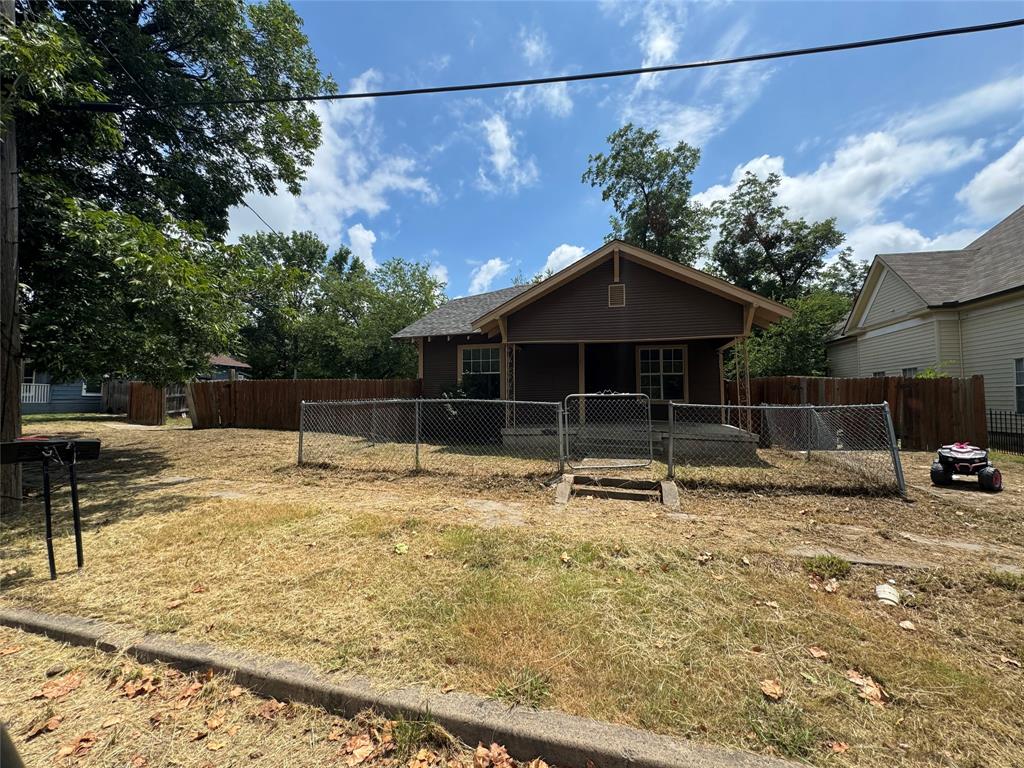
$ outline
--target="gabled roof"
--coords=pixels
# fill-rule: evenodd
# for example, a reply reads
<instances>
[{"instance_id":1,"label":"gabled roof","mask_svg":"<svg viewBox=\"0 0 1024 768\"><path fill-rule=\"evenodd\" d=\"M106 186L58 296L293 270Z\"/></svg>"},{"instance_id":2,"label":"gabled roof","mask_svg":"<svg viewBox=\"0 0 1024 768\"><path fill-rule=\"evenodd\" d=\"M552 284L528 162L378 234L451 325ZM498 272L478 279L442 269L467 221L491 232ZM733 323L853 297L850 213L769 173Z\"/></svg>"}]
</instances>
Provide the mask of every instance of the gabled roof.
<instances>
[{"instance_id":1,"label":"gabled roof","mask_svg":"<svg viewBox=\"0 0 1024 768\"><path fill-rule=\"evenodd\" d=\"M963 249L904 253L877 254L842 331L848 332L852 323L859 320L870 301L873 290L885 269L892 271L931 309L948 308L1024 287L1024 205Z\"/></svg>"},{"instance_id":2,"label":"gabled roof","mask_svg":"<svg viewBox=\"0 0 1024 768\"><path fill-rule=\"evenodd\" d=\"M962 250L890 254L879 254L878 259L895 272L931 307L971 301L1024 285L1024 205Z\"/></svg>"},{"instance_id":3,"label":"gabled roof","mask_svg":"<svg viewBox=\"0 0 1024 768\"><path fill-rule=\"evenodd\" d=\"M599 248L544 280L529 286L500 305L481 314L474 322L474 327L481 328L545 295L605 260L616 251L630 259L680 280L741 304L749 305L753 311L753 323L763 327L792 315L792 311L784 305L742 288L702 271L676 262L619 240L610 240Z\"/></svg>"},{"instance_id":4,"label":"gabled roof","mask_svg":"<svg viewBox=\"0 0 1024 768\"><path fill-rule=\"evenodd\" d=\"M218 354L216 355L209 355L209 365L234 368L241 368L248 369L252 367L249 364L224 354Z\"/></svg>"},{"instance_id":5,"label":"gabled roof","mask_svg":"<svg viewBox=\"0 0 1024 768\"><path fill-rule=\"evenodd\" d=\"M469 334L474 333L473 321L479 316L504 303L509 299L528 289L529 285L518 285L494 291L451 300L393 335L394 339Z\"/></svg>"}]
</instances>

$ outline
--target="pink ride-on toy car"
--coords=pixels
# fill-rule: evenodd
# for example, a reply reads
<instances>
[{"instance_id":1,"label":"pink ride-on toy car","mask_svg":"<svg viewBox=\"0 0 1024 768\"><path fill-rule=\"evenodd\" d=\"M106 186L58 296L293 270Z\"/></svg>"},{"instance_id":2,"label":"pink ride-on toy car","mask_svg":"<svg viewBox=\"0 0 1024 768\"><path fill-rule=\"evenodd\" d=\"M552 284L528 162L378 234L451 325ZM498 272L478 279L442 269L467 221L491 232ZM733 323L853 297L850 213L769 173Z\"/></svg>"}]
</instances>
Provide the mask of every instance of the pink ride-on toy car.
<instances>
[{"instance_id":1,"label":"pink ride-on toy car","mask_svg":"<svg viewBox=\"0 0 1024 768\"><path fill-rule=\"evenodd\" d=\"M977 475L979 487L988 492L997 492L1002 490L1003 485L1000 471L994 467L989 459L987 450L962 442L957 442L940 448L937 452L937 459L933 462L930 472L932 483L939 486L951 485L955 475L964 476Z\"/></svg>"}]
</instances>

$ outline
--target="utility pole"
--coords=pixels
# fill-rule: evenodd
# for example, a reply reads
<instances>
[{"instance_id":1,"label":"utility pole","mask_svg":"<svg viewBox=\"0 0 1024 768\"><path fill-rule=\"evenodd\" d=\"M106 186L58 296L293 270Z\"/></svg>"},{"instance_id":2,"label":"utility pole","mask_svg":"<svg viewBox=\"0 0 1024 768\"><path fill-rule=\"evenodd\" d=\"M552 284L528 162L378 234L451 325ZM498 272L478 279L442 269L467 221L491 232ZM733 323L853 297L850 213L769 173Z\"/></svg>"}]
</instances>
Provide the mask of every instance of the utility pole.
<instances>
[{"instance_id":1,"label":"utility pole","mask_svg":"<svg viewBox=\"0 0 1024 768\"><path fill-rule=\"evenodd\" d=\"M21 435L21 396L22 366L19 301L18 239L18 175L15 119L12 113L4 128L0 150L0 370L2 374L0 385L0 441L8 443ZM21 470L18 463L0 466L0 506L4 515L20 513L22 495ZM0 23L5 27L15 25L15 0L0 0ZM13 98L13 94L3 93L8 84L0 84L0 99Z\"/></svg>"}]
</instances>

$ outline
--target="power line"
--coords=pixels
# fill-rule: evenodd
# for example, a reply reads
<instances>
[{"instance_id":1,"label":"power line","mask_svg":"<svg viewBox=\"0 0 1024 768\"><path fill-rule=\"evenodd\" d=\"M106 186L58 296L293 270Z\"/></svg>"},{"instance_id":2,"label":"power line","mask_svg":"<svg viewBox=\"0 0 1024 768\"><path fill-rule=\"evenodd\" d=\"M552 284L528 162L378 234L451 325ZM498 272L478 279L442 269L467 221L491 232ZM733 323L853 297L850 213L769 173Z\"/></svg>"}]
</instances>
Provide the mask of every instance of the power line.
<instances>
[{"instance_id":1,"label":"power line","mask_svg":"<svg viewBox=\"0 0 1024 768\"><path fill-rule=\"evenodd\" d=\"M248 202L243 199L241 203L247 208L267 227L275 234L280 235L280 233L261 216Z\"/></svg>"},{"instance_id":2,"label":"power line","mask_svg":"<svg viewBox=\"0 0 1024 768\"><path fill-rule=\"evenodd\" d=\"M461 92L574 82L705 68L735 64L757 62L890 45L923 40L985 32L1024 26L1024 17L991 23L943 29L796 49L767 52L726 58L656 66L515 80L356 93L306 95L201 101L168 102L154 105L152 109L165 109L171 107L195 107L347 100ZM95 108L107 111L125 110L131 107L106 103L83 103L74 106L84 109Z\"/></svg>"}]
</instances>

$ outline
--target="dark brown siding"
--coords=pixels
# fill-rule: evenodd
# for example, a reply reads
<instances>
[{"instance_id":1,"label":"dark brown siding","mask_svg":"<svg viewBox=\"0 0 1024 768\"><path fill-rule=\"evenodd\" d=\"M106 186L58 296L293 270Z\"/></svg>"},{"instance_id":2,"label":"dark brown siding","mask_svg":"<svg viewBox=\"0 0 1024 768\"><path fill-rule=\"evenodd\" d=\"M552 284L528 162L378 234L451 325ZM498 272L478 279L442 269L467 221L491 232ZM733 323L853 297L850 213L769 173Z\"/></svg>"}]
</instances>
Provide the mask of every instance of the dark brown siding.
<instances>
[{"instance_id":1,"label":"dark brown siding","mask_svg":"<svg viewBox=\"0 0 1024 768\"><path fill-rule=\"evenodd\" d=\"M689 383L689 403L719 404L721 395L719 376L719 365L717 348L726 343L729 339L695 341L688 343Z\"/></svg>"},{"instance_id":2,"label":"dark brown siding","mask_svg":"<svg viewBox=\"0 0 1024 768\"><path fill-rule=\"evenodd\" d=\"M612 282L612 265L611 258L508 317L509 341L565 341L636 340L717 336L731 337L742 333L743 311L741 305L621 257L620 262L620 280L626 285L626 307L608 308L607 286Z\"/></svg>"},{"instance_id":3,"label":"dark brown siding","mask_svg":"<svg viewBox=\"0 0 1024 768\"><path fill-rule=\"evenodd\" d=\"M458 385L457 356L458 345L469 344L499 343L495 338L489 338L481 334L469 336L462 335L450 337L436 337L423 341L423 381L422 392L424 398L439 398L446 392L453 391Z\"/></svg>"},{"instance_id":4,"label":"dark brown siding","mask_svg":"<svg viewBox=\"0 0 1024 768\"><path fill-rule=\"evenodd\" d=\"M578 391L578 346L574 344L542 344L540 345L524 345L517 347L515 355L515 399L551 402L563 400L565 396Z\"/></svg>"}]
</instances>

